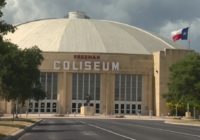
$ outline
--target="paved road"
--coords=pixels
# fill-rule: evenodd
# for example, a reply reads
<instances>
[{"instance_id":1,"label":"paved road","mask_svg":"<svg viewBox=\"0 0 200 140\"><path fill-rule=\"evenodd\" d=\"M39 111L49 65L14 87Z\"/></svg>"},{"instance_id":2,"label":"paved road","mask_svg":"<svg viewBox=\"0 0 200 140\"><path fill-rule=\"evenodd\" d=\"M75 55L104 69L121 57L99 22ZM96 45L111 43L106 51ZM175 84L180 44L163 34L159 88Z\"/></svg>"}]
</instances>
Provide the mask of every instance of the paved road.
<instances>
[{"instance_id":1,"label":"paved road","mask_svg":"<svg viewBox=\"0 0 200 140\"><path fill-rule=\"evenodd\" d=\"M18 139L21 140L180 140L200 140L200 127L184 126L178 125L166 124L161 121L154 121L134 120L104 119L44 119L41 123L36 126L31 130Z\"/></svg>"}]
</instances>

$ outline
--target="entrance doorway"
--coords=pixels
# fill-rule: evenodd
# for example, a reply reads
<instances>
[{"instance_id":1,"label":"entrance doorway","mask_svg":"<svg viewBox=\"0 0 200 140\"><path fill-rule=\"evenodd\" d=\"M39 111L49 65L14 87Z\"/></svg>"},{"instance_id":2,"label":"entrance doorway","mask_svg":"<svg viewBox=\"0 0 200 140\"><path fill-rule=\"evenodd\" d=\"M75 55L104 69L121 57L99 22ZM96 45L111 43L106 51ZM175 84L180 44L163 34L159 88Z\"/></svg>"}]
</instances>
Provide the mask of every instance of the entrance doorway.
<instances>
[{"instance_id":1,"label":"entrance doorway","mask_svg":"<svg viewBox=\"0 0 200 140\"><path fill-rule=\"evenodd\" d=\"M37 101L31 100L28 105L28 112L33 113L56 113L57 111L57 100L49 100Z\"/></svg>"},{"instance_id":2,"label":"entrance doorway","mask_svg":"<svg viewBox=\"0 0 200 140\"><path fill-rule=\"evenodd\" d=\"M135 103L121 102L115 102L115 114L141 114L141 104Z\"/></svg>"},{"instance_id":3,"label":"entrance doorway","mask_svg":"<svg viewBox=\"0 0 200 140\"><path fill-rule=\"evenodd\" d=\"M100 78L100 74L96 73L73 73L72 78L72 107L71 112L74 113L80 113L80 109L82 105L83 107L89 99L89 105L95 107L96 113L99 113L100 111L100 83L101 79Z\"/></svg>"},{"instance_id":4,"label":"entrance doorway","mask_svg":"<svg viewBox=\"0 0 200 140\"><path fill-rule=\"evenodd\" d=\"M28 103L28 111L31 113L56 113L57 111L57 90L58 74L54 72L41 72L40 75L40 80L42 88L45 91L46 95L45 99L40 101L30 100Z\"/></svg>"},{"instance_id":5,"label":"entrance doorway","mask_svg":"<svg viewBox=\"0 0 200 140\"><path fill-rule=\"evenodd\" d=\"M142 102L142 75L130 74L116 74L115 79L115 113L118 114L141 114Z\"/></svg>"},{"instance_id":6,"label":"entrance doorway","mask_svg":"<svg viewBox=\"0 0 200 140\"><path fill-rule=\"evenodd\" d=\"M73 102L72 105L72 112L75 113L80 113L80 110L81 106L84 106L85 102L76 101L78 102ZM90 106L94 106L95 108L95 113L100 113L100 102L98 102L94 103L90 102Z\"/></svg>"}]
</instances>

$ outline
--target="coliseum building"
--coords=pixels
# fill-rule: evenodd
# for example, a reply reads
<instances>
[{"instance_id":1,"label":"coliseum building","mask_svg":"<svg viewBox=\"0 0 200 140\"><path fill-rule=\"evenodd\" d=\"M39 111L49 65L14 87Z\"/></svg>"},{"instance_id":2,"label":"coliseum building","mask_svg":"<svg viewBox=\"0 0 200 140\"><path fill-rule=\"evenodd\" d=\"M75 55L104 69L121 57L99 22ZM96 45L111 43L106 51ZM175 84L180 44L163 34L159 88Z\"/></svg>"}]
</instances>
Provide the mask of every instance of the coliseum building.
<instances>
[{"instance_id":1,"label":"coliseum building","mask_svg":"<svg viewBox=\"0 0 200 140\"><path fill-rule=\"evenodd\" d=\"M54 113L63 114L76 112L80 113L80 107L86 103L86 97L90 97L90 105L95 107L96 113L105 114L135 114L139 113L145 115L152 113L157 116L166 115L168 111L165 101L162 96L167 90L167 85L169 74L169 66L185 56L190 50L161 37L157 36L139 28L125 24L106 20L97 20L91 19L82 12L70 12L67 18L59 19L47 19L34 21L21 24L17 26L17 31L13 34L9 34L4 37L24 49L36 45L43 51L44 60L42 64L39 68L41 72L41 81L43 89L46 91L46 99L38 102L32 100L28 102L29 112L36 113ZM11 112L11 103L0 101L0 110L8 113Z\"/></svg>"}]
</instances>

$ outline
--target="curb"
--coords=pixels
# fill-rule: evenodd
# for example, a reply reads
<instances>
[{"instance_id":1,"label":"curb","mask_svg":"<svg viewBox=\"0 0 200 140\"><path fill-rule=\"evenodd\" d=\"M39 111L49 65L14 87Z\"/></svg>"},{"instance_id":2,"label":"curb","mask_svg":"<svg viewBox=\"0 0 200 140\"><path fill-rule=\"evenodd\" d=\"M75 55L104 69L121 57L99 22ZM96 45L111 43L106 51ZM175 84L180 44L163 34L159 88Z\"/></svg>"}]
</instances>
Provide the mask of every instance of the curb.
<instances>
[{"instance_id":1,"label":"curb","mask_svg":"<svg viewBox=\"0 0 200 140\"><path fill-rule=\"evenodd\" d=\"M169 124L180 125L191 126L195 126L200 127L200 124L195 124L183 123L179 123L167 121L163 122Z\"/></svg>"},{"instance_id":2,"label":"curb","mask_svg":"<svg viewBox=\"0 0 200 140\"><path fill-rule=\"evenodd\" d=\"M10 136L8 136L2 139L3 140L16 140L26 133L26 132L30 130L42 121L42 119L33 124L24 128L25 129L21 129L17 131Z\"/></svg>"}]
</instances>

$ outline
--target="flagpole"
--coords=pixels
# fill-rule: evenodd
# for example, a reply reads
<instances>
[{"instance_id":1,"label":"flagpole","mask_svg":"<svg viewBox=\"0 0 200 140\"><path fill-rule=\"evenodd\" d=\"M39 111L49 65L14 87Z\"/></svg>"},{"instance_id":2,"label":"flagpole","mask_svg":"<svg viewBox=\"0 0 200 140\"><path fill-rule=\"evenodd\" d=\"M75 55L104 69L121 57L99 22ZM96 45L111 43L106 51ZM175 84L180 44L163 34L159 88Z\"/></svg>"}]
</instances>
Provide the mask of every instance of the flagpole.
<instances>
[{"instance_id":1,"label":"flagpole","mask_svg":"<svg viewBox=\"0 0 200 140\"><path fill-rule=\"evenodd\" d=\"M188 46L190 50L190 37L188 40Z\"/></svg>"},{"instance_id":2,"label":"flagpole","mask_svg":"<svg viewBox=\"0 0 200 140\"><path fill-rule=\"evenodd\" d=\"M187 27L189 27L188 30L188 48L191 49L191 41L190 32L191 24Z\"/></svg>"}]
</instances>

